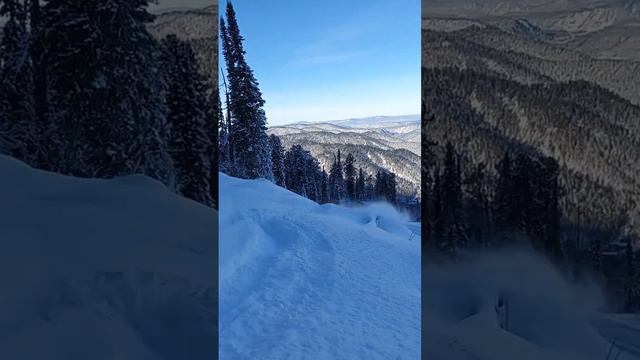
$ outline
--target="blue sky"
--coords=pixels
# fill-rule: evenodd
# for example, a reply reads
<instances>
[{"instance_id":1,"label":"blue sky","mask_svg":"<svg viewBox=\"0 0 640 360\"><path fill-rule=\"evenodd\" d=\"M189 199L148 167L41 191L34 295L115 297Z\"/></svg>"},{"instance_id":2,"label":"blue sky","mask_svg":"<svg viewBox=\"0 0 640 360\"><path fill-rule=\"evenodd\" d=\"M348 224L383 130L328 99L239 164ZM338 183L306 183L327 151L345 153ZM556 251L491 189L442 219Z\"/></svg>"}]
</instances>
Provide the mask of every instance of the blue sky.
<instances>
[{"instance_id":1,"label":"blue sky","mask_svg":"<svg viewBox=\"0 0 640 360\"><path fill-rule=\"evenodd\" d=\"M265 109L270 126L300 121L321 121L381 115L403 115L420 113L420 0L414 0L234 0L233 4L236 11L241 32L244 38L247 59L255 74L266 102ZM222 14L226 5L224 0L219 3Z\"/></svg>"}]
</instances>

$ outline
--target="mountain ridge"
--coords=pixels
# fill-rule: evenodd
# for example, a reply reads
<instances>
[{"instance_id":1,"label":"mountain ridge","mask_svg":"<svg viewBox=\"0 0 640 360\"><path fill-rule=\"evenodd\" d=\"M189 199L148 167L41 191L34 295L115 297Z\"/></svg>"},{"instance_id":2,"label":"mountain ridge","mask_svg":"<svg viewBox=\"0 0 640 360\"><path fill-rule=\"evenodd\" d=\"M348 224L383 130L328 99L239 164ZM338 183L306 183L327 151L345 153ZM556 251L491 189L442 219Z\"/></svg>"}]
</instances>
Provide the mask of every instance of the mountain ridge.
<instances>
[{"instance_id":1,"label":"mountain ridge","mask_svg":"<svg viewBox=\"0 0 640 360\"><path fill-rule=\"evenodd\" d=\"M421 138L420 123L420 115L403 115L401 116L374 117L316 122L300 122L284 125L272 126L268 128L268 133L276 135L280 138L285 149L297 144L309 151L319 160L321 166L328 170L338 149L344 154L350 153L355 157L356 167L362 167L366 174L374 176L378 170L383 169L394 172L397 176L398 190L403 197L410 199L420 199L420 142Z\"/></svg>"},{"instance_id":2,"label":"mountain ridge","mask_svg":"<svg viewBox=\"0 0 640 360\"><path fill-rule=\"evenodd\" d=\"M430 6L423 10L423 18L452 17L461 19L476 20L497 24L524 20L549 35L549 39L569 48L603 59L637 59L640 54L640 35L637 30L640 25L640 3L636 0L606 1L562 1L554 2L546 1L524 0L515 2L495 1L480 2L467 0L451 1L430 1Z\"/></svg>"},{"instance_id":3,"label":"mountain ridge","mask_svg":"<svg viewBox=\"0 0 640 360\"><path fill-rule=\"evenodd\" d=\"M423 99L426 115L434 118L422 124L426 141L442 143L447 137L466 154L470 164L485 163L491 172L504 151L518 149L559 160L561 167L561 180L568 193L564 200L563 209L569 220L640 235L640 193L637 180L640 176L640 96L640 63L634 60L600 59L561 45L548 37L508 31L484 20L440 17L427 19L423 26Z\"/></svg>"}]
</instances>

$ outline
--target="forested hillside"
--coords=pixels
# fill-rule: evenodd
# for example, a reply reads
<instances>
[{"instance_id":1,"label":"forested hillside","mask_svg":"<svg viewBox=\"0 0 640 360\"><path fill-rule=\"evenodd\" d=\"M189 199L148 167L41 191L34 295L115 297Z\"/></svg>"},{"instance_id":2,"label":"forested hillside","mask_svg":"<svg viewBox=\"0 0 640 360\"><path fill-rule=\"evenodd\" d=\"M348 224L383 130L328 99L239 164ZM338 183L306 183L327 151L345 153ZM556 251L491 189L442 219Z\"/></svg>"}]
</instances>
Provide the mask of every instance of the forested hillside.
<instances>
[{"instance_id":1,"label":"forested hillside","mask_svg":"<svg viewBox=\"0 0 640 360\"><path fill-rule=\"evenodd\" d=\"M337 148L344 154L352 154L358 166L362 168L366 175L375 176L377 172L381 170L393 172L396 176L398 192L404 202L412 202L420 199L420 128L419 115L413 116L381 117L310 123L302 123L269 127L268 132L279 137L286 149L296 144L301 145L317 158L321 167L329 168L332 163Z\"/></svg>"},{"instance_id":2,"label":"forested hillside","mask_svg":"<svg viewBox=\"0 0 640 360\"><path fill-rule=\"evenodd\" d=\"M640 62L628 59L606 59L578 51L557 41L557 31L543 24L533 24L516 15L502 14L498 19L481 16L466 18L437 15L425 17L423 24L423 169L423 189L428 205L431 244L445 253L454 254L465 248L502 246L525 239L578 277L582 274L603 274L608 285L627 309L638 308L640 257L635 250L640 244L640 113L638 91Z\"/></svg>"}]
</instances>

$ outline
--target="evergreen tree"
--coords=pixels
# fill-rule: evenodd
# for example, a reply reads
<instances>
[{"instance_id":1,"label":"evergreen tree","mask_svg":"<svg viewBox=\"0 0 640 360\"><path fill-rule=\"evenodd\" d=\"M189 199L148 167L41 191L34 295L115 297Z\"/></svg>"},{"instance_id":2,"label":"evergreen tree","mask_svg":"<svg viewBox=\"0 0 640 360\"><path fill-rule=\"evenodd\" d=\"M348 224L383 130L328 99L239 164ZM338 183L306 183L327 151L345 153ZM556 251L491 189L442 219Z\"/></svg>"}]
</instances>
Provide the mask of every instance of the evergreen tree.
<instances>
[{"instance_id":1,"label":"evergreen tree","mask_svg":"<svg viewBox=\"0 0 640 360\"><path fill-rule=\"evenodd\" d=\"M316 158L313 157L310 152L305 150L304 154L305 164L304 168L305 170L305 176L306 182L305 186L307 197L312 200L317 202L321 202L321 172L319 164Z\"/></svg>"},{"instance_id":2,"label":"evergreen tree","mask_svg":"<svg viewBox=\"0 0 640 360\"><path fill-rule=\"evenodd\" d=\"M29 54L30 36L27 26L27 9L25 4L14 0L5 0L0 3L0 16L6 16L7 20L2 30L2 38L0 42L0 152L5 153L35 166L37 162L35 157L38 137L35 119L35 112L33 94L33 68Z\"/></svg>"},{"instance_id":3,"label":"evergreen tree","mask_svg":"<svg viewBox=\"0 0 640 360\"><path fill-rule=\"evenodd\" d=\"M206 96L206 79L200 74L199 65L195 54L189 43L179 40L176 35L168 35L163 42L167 66L168 82L168 92L167 97L168 113L167 118L170 128L169 150L175 166L177 192L186 197L207 205L213 206L213 199L210 187L213 156L211 152L211 139L208 133L208 121L207 110L209 106Z\"/></svg>"},{"instance_id":4,"label":"evergreen tree","mask_svg":"<svg viewBox=\"0 0 640 360\"><path fill-rule=\"evenodd\" d=\"M227 66L227 73L229 81L229 89L232 139L231 143L233 147L234 164L236 175L242 178L272 178L270 141L266 132L266 116L263 108L264 102L256 80L251 69L245 60L245 51L243 47L243 41L236 18L236 14L231 2L227 2L226 13L227 23L221 22L221 32L223 41L224 55Z\"/></svg>"},{"instance_id":5,"label":"evergreen tree","mask_svg":"<svg viewBox=\"0 0 640 360\"><path fill-rule=\"evenodd\" d=\"M391 172L384 170L380 170L376 173L375 182L375 198L383 199L392 204L396 204L396 185L395 174Z\"/></svg>"},{"instance_id":6,"label":"evergreen tree","mask_svg":"<svg viewBox=\"0 0 640 360\"><path fill-rule=\"evenodd\" d=\"M426 256L427 249L433 245L433 227L434 223L431 216L434 209L434 187L436 174L435 170L437 166L437 158L434 150L438 144L434 142L423 139L421 146L421 172L422 176L421 187L421 197L423 204L420 210L420 218L425 219L423 224L422 247L422 251ZM422 120L422 125L423 129L427 128L428 124L435 120L433 116L425 116Z\"/></svg>"},{"instance_id":7,"label":"evergreen tree","mask_svg":"<svg viewBox=\"0 0 640 360\"><path fill-rule=\"evenodd\" d=\"M361 167L358 170L358 174L355 187L356 201L365 201L367 196L366 195L366 179L363 171Z\"/></svg>"},{"instance_id":8,"label":"evergreen tree","mask_svg":"<svg viewBox=\"0 0 640 360\"><path fill-rule=\"evenodd\" d=\"M375 180L374 190L375 192L375 197L379 199L384 199L386 198L385 193L385 176L386 172L383 170L378 169L376 173Z\"/></svg>"},{"instance_id":9,"label":"evergreen tree","mask_svg":"<svg viewBox=\"0 0 640 360\"><path fill-rule=\"evenodd\" d=\"M346 192L347 196L350 201L354 201L358 199L356 199L356 171L354 163L355 161L353 156L350 152L345 159L344 172Z\"/></svg>"},{"instance_id":10,"label":"evergreen tree","mask_svg":"<svg viewBox=\"0 0 640 360\"><path fill-rule=\"evenodd\" d=\"M3 27L2 41L0 52L0 150L26 162L35 167L51 170L51 161L44 161L49 145L43 133L46 123L45 109L47 88L42 67L42 45L40 20L42 16L38 0L1 0L0 5L0 16L6 17L7 21Z\"/></svg>"},{"instance_id":11,"label":"evergreen tree","mask_svg":"<svg viewBox=\"0 0 640 360\"><path fill-rule=\"evenodd\" d=\"M228 155L229 162L225 167L225 173L234 176L236 161L233 153L234 149L234 138L236 134L233 130L230 95L226 79L225 72L221 70L220 72L225 90L225 106L224 125L220 126L225 128L227 134L226 141L226 151ZM233 58L231 42L224 19L220 18L219 24L220 28L219 36L222 41L222 47L226 65L226 72L229 73L233 71L233 63L227 60L228 59Z\"/></svg>"},{"instance_id":12,"label":"evergreen tree","mask_svg":"<svg viewBox=\"0 0 640 360\"><path fill-rule=\"evenodd\" d=\"M285 177L286 188L298 194L307 197L307 189L308 185L307 172L305 168L307 164L305 151L301 146L296 144L285 154L285 172L284 179Z\"/></svg>"},{"instance_id":13,"label":"evergreen tree","mask_svg":"<svg viewBox=\"0 0 640 360\"><path fill-rule=\"evenodd\" d=\"M386 193L387 199L391 204L396 205L397 203L397 192L396 188L397 184L396 179L396 174L392 172L389 172L387 176L386 189Z\"/></svg>"},{"instance_id":14,"label":"evergreen tree","mask_svg":"<svg viewBox=\"0 0 640 360\"><path fill-rule=\"evenodd\" d=\"M320 186L321 190L320 201L321 205L329 202L329 184L328 175L325 170L326 169L322 168L320 176Z\"/></svg>"},{"instance_id":15,"label":"evergreen tree","mask_svg":"<svg viewBox=\"0 0 640 360\"><path fill-rule=\"evenodd\" d=\"M206 77L204 72L200 75L204 80L202 91L205 97L205 119L206 151L206 155L209 160L208 178L209 192L215 209L218 209L219 193L218 189L219 185L218 177L220 158L220 153L218 144L219 134L219 130L218 125L220 120L219 117L221 114L221 106L218 89L215 85L214 81L210 78ZM198 60L199 67L202 68Z\"/></svg>"},{"instance_id":16,"label":"evergreen tree","mask_svg":"<svg viewBox=\"0 0 640 360\"><path fill-rule=\"evenodd\" d=\"M270 135L272 158L272 163L274 180L276 185L280 186L285 187L285 166L284 149L281 143L280 138L273 134Z\"/></svg>"},{"instance_id":17,"label":"evergreen tree","mask_svg":"<svg viewBox=\"0 0 640 360\"><path fill-rule=\"evenodd\" d=\"M445 225L443 217L442 188L442 178L441 171L437 165L434 169L434 183L432 193L432 208L429 212L429 216L427 219L429 222L431 230L429 235L430 239L429 245L435 250L440 251L447 246L442 246L441 242L444 236L444 225Z\"/></svg>"},{"instance_id":18,"label":"evergreen tree","mask_svg":"<svg viewBox=\"0 0 640 360\"><path fill-rule=\"evenodd\" d=\"M371 200L375 198L375 180L373 176L374 175L369 174L366 176L365 185L365 190L364 199L367 200Z\"/></svg>"},{"instance_id":19,"label":"evergreen tree","mask_svg":"<svg viewBox=\"0 0 640 360\"><path fill-rule=\"evenodd\" d=\"M438 243L439 244L441 253L451 257L455 257L459 249L466 247L467 244L465 230L462 197L461 180L460 165L452 143L447 143L444 165L444 171L442 177L441 189L442 193L441 204L442 237Z\"/></svg>"},{"instance_id":20,"label":"evergreen tree","mask_svg":"<svg viewBox=\"0 0 640 360\"><path fill-rule=\"evenodd\" d=\"M284 153L283 175L284 183L286 188L300 195L308 198L319 203L325 203L330 201L330 196L329 179L327 174L324 169L321 169L318 160L312 156L310 152L302 148L300 145L296 144L288 151ZM273 135L272 139L277 139L275 142L280 145L279 139Z\"/></svg>"},{"instance_id":21,"label":"evergreen tree","mask_svg":"<svg viewBox=\"0 0 640 360\"><path fill-rule=\"evenodd\" d=\"M329 196L330 202L339 203L343 201L346 197L346 189L343 174L343 168L341 160L341 154L339 149L337 155L334 159L334 161L330 169L329 176Z\"/></svg>"},{"instance_id":22,"label":"evergreen tree","mask_svg":"<svg viewBox=\"0 0 640 360\"><path fill-rule=\"evenodd\" d=\"M559 166L556 160L547 157L543 162L544 167L542 171L541 185L540 186L541 191L540 198L544 205L542 209L545 215L541 217L544 223L545 249L546 254L554 261L559 262L563 256L562 251L560 231L560 219L561 215L560 204L560 187L558 179L559 173Z\"/></svg>"},{"instance_id":23,"label":"evergreen tree","mask_svg":"<svg viewBox=\"0 0 640 360\"><path fill-rule=\"evenodd\" d=\"M533 208L534 196L534 188L532 185L532 177L535 176L530 157L520 152L515 159L513 173L513 184L514 210L514 217L513 221L510 225L521 233L526 234L534 234L539 227L535 223L538 219L539 212Z\"/></svg>"},{"instance_id":24,"label":"evergreen tree","mask_svg":"<svg viewBox=\"0 0 640 360\"><path fill-rule=\"evenodd\" d=\"M219 91L216 91L216 95L218 104L217 110L218 130L219 138L218 136L219 159L218 167L220 171L227 174L231 174L231 167L232 165L230 147L230 133L229 129L228 124L223 114Z\"/></svg>"},{"instance_id":25,"label":"evergreen tree","mask_svg":"<svg viewBox=\"0 0 640 360\"><path fill-rule=\"evenodd\" d=\"M465 186L469 188L468 193L469 198L466 202L465 212L469 214L467 218L473 239L476 245L482 247L486 247L489 245L490 219L490 208L488 196L487 182L484 163L479 163L464 182Z\"/></svg>"},{"instance_id":26,"label":"evergreen tree","mask_svg":"<svg viewBox=\"0 0 640 360\"><path fill-rule=\"evenodd\" d=\"M90 2L73 0L49 0L45 8L46 15L42 28L47 29L41 40L46 46L43 56L50 92L47 114L47 123L50 128L48 141L59 150L54 160L61 165L60 171L77 176L106 177L141 172L172 185L172 163L167 151L168 130L166 120L165 92L166 88L160 68L160 50L157 43L147 31L146 26L154 17L147 12L148 0L98 0Z\"/></svg>"},{"instance_id":27,"label":"evergreen tree","mask_svg":"<svg viewBox=\"0 0 640 360\"><path fill-rule=\"evenodd\" d=\"M514 225L517 221L517 209L515 201L515 191L513 169L510 154L506 151L498 166L498 180L495 192L494 207L495 227L501 231L508 231L513 229Z\"/></svg>"},{"instance_id":28,"label":"evergreen tree","mask_svg":"<svg viewBox=\"0 0 640 360\"><path fill-rule=\"evenodd\" d=\"M30 0L30 14L31 36L30 56L33 69L33 94L36 126L35 126L37 141L34 155L40 168L49 169L54 169L52 160L55 159L55 152L49 146L53 139L52 132L57 130L49 124L49 94L50 88L47 72L47 67L45 53L48 44L46 40L46 33L48 29L43 25L43 19L47 14L41 7L40 0Z\"/></svg>"}]
</instances>

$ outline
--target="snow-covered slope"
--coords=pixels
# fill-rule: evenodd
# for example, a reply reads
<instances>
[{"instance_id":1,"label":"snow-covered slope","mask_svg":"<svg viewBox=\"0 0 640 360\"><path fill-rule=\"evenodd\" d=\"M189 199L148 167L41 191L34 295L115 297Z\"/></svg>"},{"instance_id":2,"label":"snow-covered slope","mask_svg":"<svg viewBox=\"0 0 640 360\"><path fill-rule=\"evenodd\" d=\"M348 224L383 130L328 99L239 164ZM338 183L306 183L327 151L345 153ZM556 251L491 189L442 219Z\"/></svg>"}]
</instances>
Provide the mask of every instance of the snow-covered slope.
<instances>
[{"instance_id":1,"label":"snow-covered slope","mask_svg":"<svg viewBox=\"0 0 640 360\"><path fill-rule=\"evenodd\" d=\"M241 180L220 174L220 356L223 360L259 359L263 360L276 359L420 359L420 227L387 205L375 204L357 208L349 208L333 205L319 205L264 180Z\"/></svg>"},{"instance_id":2,"label":"snow-covered slope","mask_svg":"<svg viewBox=\"0 0 640 360\"><path fill-rule=\"evenodd\" d=\"M555 267L530 251L512 250L474 257L473 261L447 266L432 265L427 267L423 302L426 313L423 328L426 341L424 358L432 360L458 360L475 359L498 360L595 360L612 359L625 360L640 359L640 316L603 314L599 312L601 301L600 294L595 286L570 284L556 271ZM607 354L614 339L617 345Z\"/></svg>"},{"instance_id":3,"label":"snow-covered slope","mask_svg":"<svg viewBox=\"0 0 640 360\"><path fill-rule=\"evenodd\" d=\"M241 180L220 174L220 355L220 359L346 359L515 360L604 360L612 339L624 349L618 360L640 360L640 316L607 315L600 312L601 298L597 286L572 285L546 260L526 250L515 250L475 256L454 265L428 265L422 299L420 292L420 225L407 220L388 206L377 204L356 208L317 204L263 180ZM424 354L420 352L422 331L425 335ZM426 311L424 324L420 322L422 309Z\"/></svg>"},{"instance_id":4,"label":"snow-covered slope","mask_svg":"<svg viewBox=\"0 0 640 360\"><path fill-rule=\"evenodd\" d=\"M40 359L63 360L142 359L211 359L215 354L215 267L215 235L217 227L215 211L172 194L159 183L142 176L132 176L111 180L92 180L73 178L35 170L11 158L0 155L0 355L0 359L25 360Z\"/></svg>"}]
</instances>

